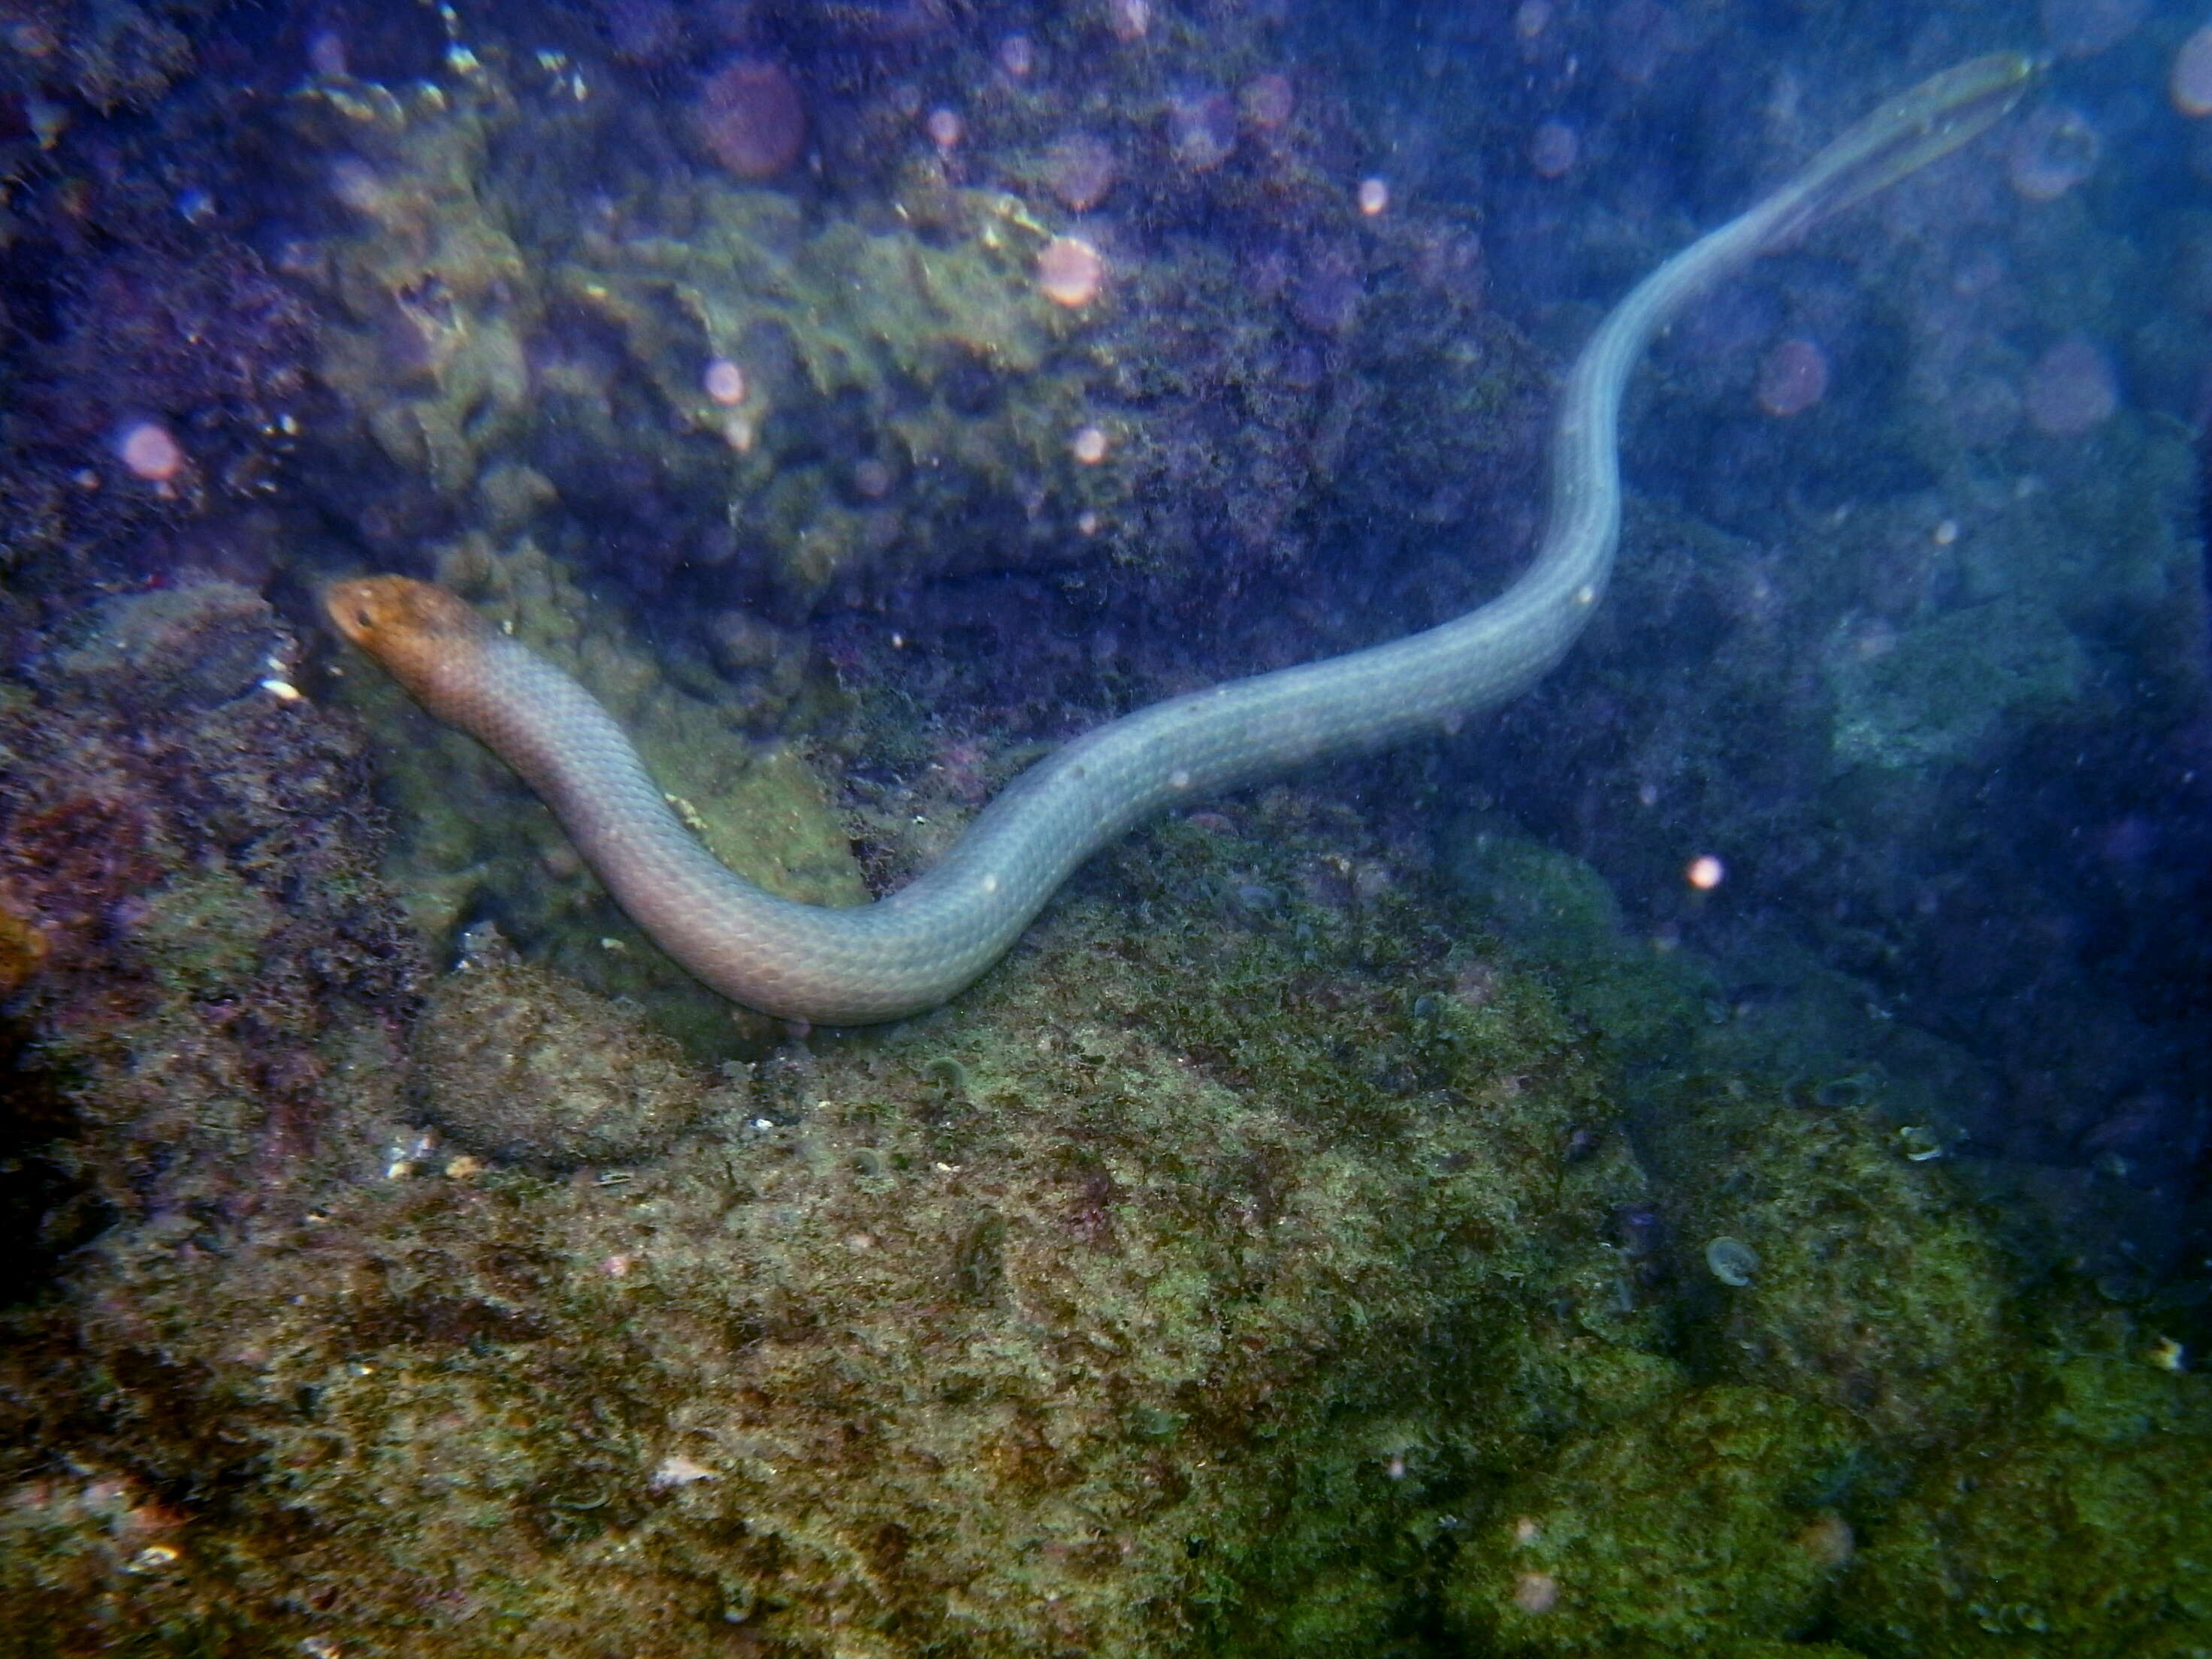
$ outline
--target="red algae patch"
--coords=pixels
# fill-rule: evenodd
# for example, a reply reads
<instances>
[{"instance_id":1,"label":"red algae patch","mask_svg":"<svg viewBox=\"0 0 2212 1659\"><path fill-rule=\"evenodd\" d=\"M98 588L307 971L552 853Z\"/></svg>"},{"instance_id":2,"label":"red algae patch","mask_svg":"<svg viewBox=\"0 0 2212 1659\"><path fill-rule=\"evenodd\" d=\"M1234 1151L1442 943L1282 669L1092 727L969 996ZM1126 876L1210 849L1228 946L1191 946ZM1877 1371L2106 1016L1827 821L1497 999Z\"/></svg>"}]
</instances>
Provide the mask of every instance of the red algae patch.
<instances>
[{"instance_id":1,"label":"red algae patch","mask_svg":"<svg viewBox=\"0 0 2212 1659\"><path fill-rule=\"evenodd\" d=\"M1040 289L1054 303L1071 308L1081 308L1095 301L1103 285L1104 268L1102 256L1090 243L1074 236L1054 236L1040 252L1036 264Z\"/></svg>"},{"instance_id":2,"label":"red algae patch","mask_svg":"<svg viewBox=\"0 0 2212 1659\"><path fill-rule=\"evenodd\" d=\"M806 135L805 105L797 83L781 66L765 59L741 58L728 63L702 82L695 110L697 129L705 145L720 164L739 178L758 180L775 177L788 169L803 153Z\"/></svg>"}]
</instances>

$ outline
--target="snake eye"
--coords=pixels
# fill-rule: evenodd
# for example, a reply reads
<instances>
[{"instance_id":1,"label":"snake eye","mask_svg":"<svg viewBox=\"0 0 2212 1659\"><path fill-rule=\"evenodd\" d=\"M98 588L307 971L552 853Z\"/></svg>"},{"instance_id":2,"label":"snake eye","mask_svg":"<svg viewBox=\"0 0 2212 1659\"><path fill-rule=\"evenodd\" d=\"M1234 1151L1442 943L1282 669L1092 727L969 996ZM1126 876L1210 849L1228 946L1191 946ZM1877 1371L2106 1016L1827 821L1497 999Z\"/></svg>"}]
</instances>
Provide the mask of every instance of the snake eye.
<instances>
[{"instance_id":1,"label":"snake eye","mask_svg":"<svg viewBox=\"0 0 2212 1659\"><path fill-rule=\"evenodd\" d=\"M365 631L374 627L371 614L365 609L357 609L356 615L356 625Z\"/></svg>"}]
</instances>

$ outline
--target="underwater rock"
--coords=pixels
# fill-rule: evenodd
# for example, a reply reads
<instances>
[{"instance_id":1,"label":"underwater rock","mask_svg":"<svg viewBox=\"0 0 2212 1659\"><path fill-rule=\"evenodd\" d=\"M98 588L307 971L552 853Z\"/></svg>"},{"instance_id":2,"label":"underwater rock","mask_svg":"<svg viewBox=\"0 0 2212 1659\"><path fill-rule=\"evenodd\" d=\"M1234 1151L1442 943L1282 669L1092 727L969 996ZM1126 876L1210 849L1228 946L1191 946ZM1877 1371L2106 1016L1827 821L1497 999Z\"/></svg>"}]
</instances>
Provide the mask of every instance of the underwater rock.
<instances>
[{"instance_id":1,"label":"underwater rock","mask_svg":"<svg viewBox=\"0 0 2212 1659\"><path fill-rule=\"evenodd\" d=\"M2039 1422L1942 1459L1926 1471L1867 1550L1838 1635L1863 1652L1942 1652L1962 1659L2002 1659L2038 1650L2094 1659L2179 1659L2212 1645L2212 1515L2203 1498L2212 1483L2212 1382L2108 1350L2075 1356L2055 1367L2039 1391L2050 1401Z\"/></svg>"},{"instance_id":2,"label":"underwater rock","mask_svg":"<svg viewBox=\"0 0 2212 1659\"><path fill-rule=\"evenodd\" d=\"M0 905L38 938L39 971L21 986L14 1012L32 1043L27 1063L73 1113L67 1143L40 1154L81 1179L88 1199L112 1218L167 1213L213 1229L283 1202L297 1180L368 1153L329 1119L325 1094L332 1074L359 1066L364 1097L392 1076L391 1021L405 1017L422 956L375 869L380 846L362 731L349 719L301 696L284 676L300 649L267 604L241 586L212 580L111 599L59 634L73 640L0 690Z\"/></svg>"},{"instance_id":3,"label":"underwater rock","mask_svg":"<svg viewBox=\"0 0 2212 1659\"><path fill-rule=\"evenodd\" d=\"M554 1168L647 1158L662 1151L701 1113L708 1088L672 1039L647 1024L638 1012L599 998L559 975L526 965L489 926L472 930L461 963L430 988L409 1050L416 1071L416 1097L427 1119L463 1146L486 1156Z\"/></svg>"},{"instance_id":4,"label":"underwater rock","mask_svg":"<svg viewBox=\"0 0 2212 1659\"><path fill-rule=\"evenodd\" d=\"M1808 1113L1779 1092L1686 1078L1657 1092L1644 1121L1645 1152L1681 1206L1686 1225L1714 1240L1704 1253L1712 1274L1686 1303L1687 1347L1716 1373L1840 1410L1887 1453L1942 1444L2002 1412L2025 1360L2003 1313L2005 1267L1966 1197L1941 1164L1911 1162L1888 1121L1873 1111Z\"/></svg>"},{"instance_id":5,"label":"underwater rock","mask_svg":"<svg viewBox=\"0 0 2212 1659\"><path fill-rule=\"evenodd\" d=\"M233 582L206 580L103 600L78 629L76 642L54 653L47 672L95 696L116 702L182 709L210 709L252 691L274 672L270 607L258 594Z\"/></svg>"},{"instance_id":6,"label":"underwater rock","mask_svg":"<svg viewBox=\"0 0 2212 1659\"><path fill-rule=\"evenodd\" d=\"M162 1542L194 1566L143 1583L70 1483L9 1475L0 1511L0 1606L51 1607L54 1629L124 1631L234 1620L298 1643L374 1637L393 1656L470 1659L511 1646L515 1628L554 1656L635 1648L701 1659L746 1644L803 1656L1263 1653L1417 1617L1421 1565L1458 1468L1496 1462L1534 1419L1664 1382L1646 1323L1561 1314L1613 1270L1596 1224L1639 1187L1621 1146L1567 1165L1557 1148L1605 1108L1540 987L1502 978L1484 1009L1410 1007L1447 981L1447 940L1401 891L1344 917L1287 897L1279 911L1131 931L1127 914L1243 866L1279 888L1335 836L1278 809L1261 847L1173 830L1165 858L1116 860L1020 947L1015 967L913 1029L791 1050L749 1070L674 1155L636 1171L561 1180L499 1168L336 1178L219 1252L182 1252L127 1231L89 1261L82 1346L135 1427L79 1460L136 1492L151 1468L226 1479L222 1505L185 1504ZM586 1030L627 1048L620 1015L581 1006L554 1052L574 1068ZM497 1066L445 1080L492 1122L513 1079ZM325 1109L353 1122L367 1074L337 1073Z\"/></svg>"},{"instance_id":7,"label":"underwater rock","mask_svg":"<svg viewBox=\"0 0 2212 1659\"><path fill-rule=\"evenodd\" d=\"M1737 1651L1735 1643L1784 1637L1807 1626L1851 1556L1850 1529L1806 1493L1819 1492L1852 1456L1854 1438L1834 1414L1757 1388L1717 1387L1700 1390L1565 1446L1552 1461L1498 1496L1492 1520L1462 1544L1445 1593L1456 1622L1488 1650L1528 1655Z\"/></svg>"}]
</instances>

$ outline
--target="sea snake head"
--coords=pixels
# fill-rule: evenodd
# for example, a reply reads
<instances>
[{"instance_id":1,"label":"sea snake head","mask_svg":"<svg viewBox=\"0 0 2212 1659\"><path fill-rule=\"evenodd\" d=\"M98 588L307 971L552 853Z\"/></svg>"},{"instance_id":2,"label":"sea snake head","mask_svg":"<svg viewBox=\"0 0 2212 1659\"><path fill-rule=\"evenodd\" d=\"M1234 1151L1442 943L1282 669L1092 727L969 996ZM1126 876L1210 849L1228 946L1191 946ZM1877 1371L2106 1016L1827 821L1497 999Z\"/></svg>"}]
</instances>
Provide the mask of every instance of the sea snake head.
<instances>
[{"instance_id":1,"label":"sea snake head","mask_svg":"<svg viewBox=\"0 0 2212 1659\"><path fill-rule=\"evenodd\" d=\"M326 612L340 634L375 658L425 708L451 720L451 710L465 704L488 643L497 637L488 621L457 595L438 586L395 575L383 575L333 582L322 594Z\"/></svg>"}]
</instances>

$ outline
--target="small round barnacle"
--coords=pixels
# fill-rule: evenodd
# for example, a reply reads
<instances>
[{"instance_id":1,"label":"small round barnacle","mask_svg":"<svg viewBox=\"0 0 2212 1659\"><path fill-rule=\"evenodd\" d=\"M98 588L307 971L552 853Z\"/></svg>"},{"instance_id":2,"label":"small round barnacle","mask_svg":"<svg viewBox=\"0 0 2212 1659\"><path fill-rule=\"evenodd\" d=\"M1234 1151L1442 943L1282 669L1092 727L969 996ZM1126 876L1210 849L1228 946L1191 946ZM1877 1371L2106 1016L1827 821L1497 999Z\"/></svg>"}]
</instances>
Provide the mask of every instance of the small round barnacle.
<instances>
[{"instance_id":1,"label":"small round barnacle","mask_svg":"<svg viewBox=\"0 0 2212 1659\"><path fill-rule=\"evenodd\" d=\"M1705 1249L1705 1261L1715 1278L1731 1287L1742 1288L1753 1283L1761 1266L1759 1256L1749 1246L1730 1237L1722 1235L1709 1241Z\"/></svg>"},{"instance_id":2,"label":"small round barnacle","mask_svg":"<svg viewBox=\"0 0 2212 1659\"><path fill-rule=\"evenodd\" d=\"M947 1054L930 1059L921 1068L923 1077L939 1088L946 1098L955 1100L966 1100L970 1086L969 1073L961 1061Z\"/></svg>"}]
</instances>

